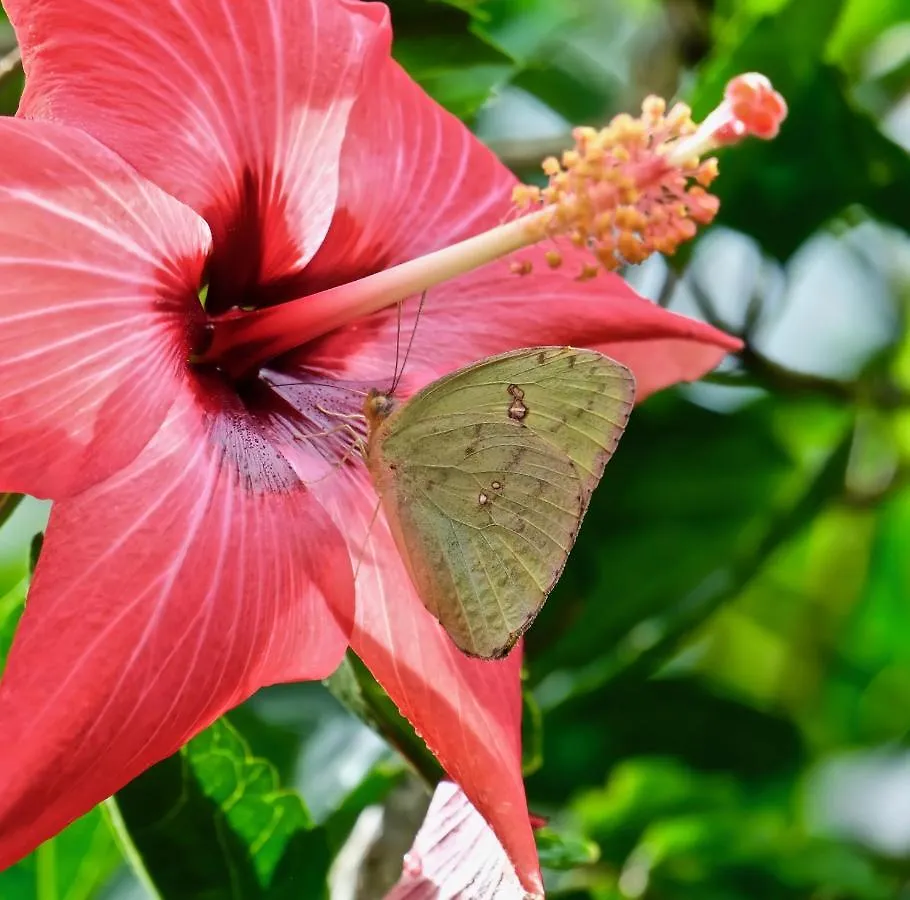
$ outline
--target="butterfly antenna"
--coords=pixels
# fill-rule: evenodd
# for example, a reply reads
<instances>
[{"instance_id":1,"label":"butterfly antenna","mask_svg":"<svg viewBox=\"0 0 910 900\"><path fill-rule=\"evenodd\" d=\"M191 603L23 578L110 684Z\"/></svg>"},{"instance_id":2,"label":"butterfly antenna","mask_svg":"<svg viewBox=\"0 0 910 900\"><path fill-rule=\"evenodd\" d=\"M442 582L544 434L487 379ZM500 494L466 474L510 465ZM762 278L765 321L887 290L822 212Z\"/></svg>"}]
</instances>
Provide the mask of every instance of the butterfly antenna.
<instances>
[{"instance_id":1,"label":"butterfly antenna","mask_svg":"<svg viewBox=\"0 0 910 900\"><path fill-rule=\"evenodd\" d=\"M425 289L421 295L418 307L413 328L410 336L409 341L400 370L397 367L397 346L396 349L396 373L389 393L393 395L397 388L404 373L412 347L427 294ZM399 335L400 329L401 304L399 304Z\"/></svg>"},{"instance_id":2,"label":"butterfly antenna","mask_svg":"<svg viewBox=\"0 0 910 900\"><path fill-rule=\"evenodd\" d=\"M360 396L367 396L368 391L361 389L352 387L338 382L302 381L276 382L265 380L262 383L271 388L286 387L305 387L309 386L320 387L326 387L338 390L342 390Z\"/></svg>"},{"instance_id":3,"label":"butterfly antenna","mask_svg":"<svg viewBox=\"0 0 910 900\"><path fill-rule=\"evenodd\" d=\"M402 311L402 302L398 301L396 308L397 323L396 332L396 346L395 361L393 371L392 386L392 391L394 391L394 387L397 383L398 378L400 349L401 343Z\"/></svg>"}]
</instances>

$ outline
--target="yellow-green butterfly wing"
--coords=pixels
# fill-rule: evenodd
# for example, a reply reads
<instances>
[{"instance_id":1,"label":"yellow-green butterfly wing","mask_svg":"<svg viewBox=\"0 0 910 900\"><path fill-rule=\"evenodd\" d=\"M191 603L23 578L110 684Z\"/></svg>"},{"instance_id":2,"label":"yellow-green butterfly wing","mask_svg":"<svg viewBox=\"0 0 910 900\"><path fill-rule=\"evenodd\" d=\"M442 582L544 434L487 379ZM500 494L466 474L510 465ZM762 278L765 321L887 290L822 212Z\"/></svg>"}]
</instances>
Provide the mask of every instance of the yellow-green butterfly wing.
<instances>
[{"instance_id":1,"label":"yellow-green butterfly wing","mask_svg":"<svg viewBox=\"0 0 910 900\"><path fill-rule=\"evenodd\" d=\"M423 603L465 653L486 658L503 657L530 625L562 571L592 494L624 429L634 398L634 380L628 369L598 352L564 347L545 347L515 351L484 360L433 382L396 410L384 395L373 394L365 408L370 423L367 462L397 544Z\"/></svg>"}]
</instances>

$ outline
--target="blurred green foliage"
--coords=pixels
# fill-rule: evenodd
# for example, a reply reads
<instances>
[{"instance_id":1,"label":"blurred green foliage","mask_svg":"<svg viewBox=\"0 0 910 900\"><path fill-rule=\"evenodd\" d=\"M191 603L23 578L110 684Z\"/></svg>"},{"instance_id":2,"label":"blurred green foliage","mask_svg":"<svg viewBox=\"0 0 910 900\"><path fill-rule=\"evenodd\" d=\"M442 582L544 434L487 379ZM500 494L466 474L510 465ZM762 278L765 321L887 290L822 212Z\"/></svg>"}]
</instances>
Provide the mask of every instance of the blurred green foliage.
<instances>
[{"instance_id":1,"label":"blurred green foliage","mask_svg":"<svg viewBox=\"0 0 910 900\"><path fill-rule=\"evenodd\" d=\"M792 112L778 140L722 154L720 222L738 234L704 262L713 303L698 286L687 254L657 272L660 300L741 333L746 348L703 387L667 392L640 406L597 494L568 568L527 642L526 767L531 808L550 820L538 837L551 895L565 900L791 898L861 900L910 896L910 796L910 429L910 104L910 4L899 0L390 0L398 59L431 94L464 119L520 174L533 172L540 158L563 147L572 123L602 121L654 91L689 99L699 115L715 104L729 75L752 68L767 73L787 98ZM312 684L265 692L120 793L118 807L96 810L0 878L0 898L134 898L136 884L109 878L123 854L142 861L161 897L252 897L321 896L327 868L364 809L389 802L406 776L401 762ZM328 687L432 782L439 770L361 665L351 659ZM43 511L2 501L0 542L0 662L21 609L32 541ZM22 77L15 69L0 82L0 111L13 113ZM0 57L13 48L11 29L0 17ZM338 768L357 773L344 784L324 785ZM223 886L239 877L240 896Z\"/></svg>"},{"instance_id":2,"label":"blurred green foliage","mask_svg":"<svg viewBox=\"0 0 910 900\"><path fill-rule=\"evenodd\" d=\"M180 753L158 764L119 793L116 800L120 820L148 877L162 897L190 900L202 897L235 897L283 900L304 896L316 899L326 896L326 878L330 857L326 830L315 827L298 793L280 789L277 772L269 761L253 757L238 731L223 719L189 742Z\"/></svg>"}]
</instances>

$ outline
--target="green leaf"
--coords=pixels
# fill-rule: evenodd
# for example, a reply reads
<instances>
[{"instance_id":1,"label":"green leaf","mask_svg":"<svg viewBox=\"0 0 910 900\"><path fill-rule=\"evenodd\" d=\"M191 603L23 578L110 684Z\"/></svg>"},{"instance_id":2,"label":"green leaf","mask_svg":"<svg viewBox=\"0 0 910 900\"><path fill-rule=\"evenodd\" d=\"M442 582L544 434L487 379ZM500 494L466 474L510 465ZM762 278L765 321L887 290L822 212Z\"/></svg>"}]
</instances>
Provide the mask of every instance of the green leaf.
<instances>
[{"instance_id":1,"label":"green leaf","mask_svg":"<svg viewBox=\"0 0 910 900\"><path fill-rule=\"evenodd\" d=\"M345 842L362 811L369 806L382 804L393 790L403 782L409 771L400 761L380 761L368 774L342 801L326 820L324 824L332 851L337 852Z\"/></svg>"},{"instance_id":2,"label":"green leaf","mask_svg":"<svg viewBox=\"0 0 910 900\"><path fill-rule=\"evenodd\" d=\"M100 891L123 862L121 854L102 809L98 808L79 819L56 837L46 842L25 859L0 873L0 896L5 900L92 900L100 895Z\"/></svg>"},{"instance_id":3,"label":"green leaf","mask_svg":"<svg viewBox=\"0 0 910 900\"><path fill-rule=\"evenodd\" d=\"M547 50L571 23L584 23L585 11L581 4L564 0L480 0L473 4L476 28L517 61L526 64L546 56Z\"/></svg>"},{"instance_id":4,"label":"green leaf","mask_svg":"<svg viewBox=\"0 0 910 900\"><path fill-rule=\"evenodd\" d=\"M791 685L787 698L794 710L811 723L815 740L829 747L870 745L905 740L910 719L910 649L906 637L910 629L910 607L907 602L910 585L910 558L907 541L910 530L910 490L903 487L878 506L834 507L817 522L801 548L802 553L769 575L779 590L798 592L811 604L813 629L809 634L797 622L790 640L791 668L802 676ZM824 660L833 660L827 671L814 669Z\"/></svg>"},{"instance_id":5,"label":"green leaf","mask_svg":"<svg viewBox=\"0 0 910 900\"><path fill-rule=\"evenodd\" d=\"M390 3L394 33L393 55L416 81L435 99L453 113L463 119L470 119L487 100L495 89L507 81L515 69L515 61L492 41L479 24L480 3L456 2L427 3L414 0L394 0Z\"/></svg>"},{"instance_id":6,"label":"green leaf","mask_svg":"<svg viewBox=\"0 0 910 900\"><path fill-rule=\"evenodd\" d=\"M600 127L603 123L605 113L615 101L620 89L619 83L611 83L608 88L592 80L587 73L571 71L553 66L545 66L539 62L521 71L512 79L511 84L524 90L536 97L558 112L572 124L590 124ZM536 170L540 169L540 160L536 159ZM570 139L567 131L567 146Z\"/></svg>"},{"instance_id":7,"label":"green leaf","mask_svg":"<svg viewBox=\"0 0 910 900\"><path fill-rule=\"evenodd\" d=\"M6 523L18 507L24 497L22 494L8 493L2 493L0 496L0 526Z\"/></svg>"},{"instance_id":8,"label":"green leaf","mask_svg":"<svg viewBox=\"0 0 910 900\"><path fill-rule=\"evenodd\" d=\"M535 837L541 864L544 868L556 870L567 870L593 864L598 861L600 854L597 844L581 836L561 833L546 827L536 830Z\"/></svg>"},{"instance_id":9,"label":"green leaf","mask_svg":"<svg viewBox=\"0 0 910 900\"><path fill-rule=\"evenodd\" d=\"M847 0L837 25L832 34L827 49L827 54L830 59L848 63L890 27L908 22L910 15L905 0Z\"/></svg>"},{"instance_id":10,"label":"green leaf","mask_svg":"<svg viewBox=\"0 0 910 900\"><path fill-rule=\"evenodd\" d=\"M341 665L325 682L329 690L339 701L379 734L408 761L429 786L435 786L444 776L444 772L421 738L416 733L366 667L350 650Z\"/></svg>"},{"instance_id":11,"label":"green leaf","mask_svg":"<svg viewBox=\"0 0 910 900\"><path fill-rule=\"evenodd\" d=\"M643 869L653 896L673 899L770 897L794 900L820 895L856 900L882 900L894 896L895 878L874 870L870 862L850 847L808 834L792 807L799 794L790 783L771 794L725 775L696 772L670 759L645 757L625 762L614 770L605 788L584 793L574 802L574 812L587 833L599 843L605 863L619 870Z\"/></svg>"},{"instance_id":12,"label":"green leaf","mask_svg":"<svg viewBox=\"0 0 910 900\"><path fill-rule=\"evenodd\" d=\"M326 897L326 879L331 857L324 829L313 828L300 796L280 788L276 772L269 762L251 756L245 742L236 730L223 719L189 742L183 749L146 772L118 793L116 800L125 830L146 873L164 900L257 900L291 900Z\"/></svg>"},{"instance_id":13,"label":"green leaf","mask_svg":"<svg viewBox=\"0 0 910 900\"><path fill-rule=\"evenodd\" d=\"M20 618L24 609L25 595L27 587L27 582L23 581L16 585L0 599L0 675L2 673L11 644Z\"/></svg>"},{"instance_id":14,"label":"green leaf","mask_svg":"<svg viewBox=\"0 0 910 900\"><path fill-rule=\"evenodd\" d=\"M245 703L228 712L225 718L240 734L249 747L249 752L252 756L267 759L276 769L281 784L288 784L292 782L295 768L301 749L301 736L292 729L270 722L257 713L252 703Z\"/></svg>"},{"instance_id":15,"label":"green leaf","mask_svg":"<svg viewBox=\"0 0 910 900\"><path fill-rule=\"evenodd\" d=\"M515 67L510 59L475 36L466 33L452 36L440 35L419 36L412 39L405 36L395 42L395 56L417 82L439 103L461 119L468 120L484 105L494 91L508 80Z\"/></svg>"},{"instance_id":16,"label":"green leaf","mask_svg":"<svg viewBox=\"0 0 910 900\"><path fill-rule=\"evenodd\" d=\"M539 770L543 763L543 718L538 702L526 684L522 684L522 771L524 776L528 776Z\"/></svg>"},{"instance_id":17,"label":"green leaf","mask_svg":"<svg viewBox=\"0 0 910 900\"><path fill-rule=\"evenodd\" d=\"M108 882L113 874L124 862L103 810L97 808L78 820L18 863L0 873L0 897L4 900L92 900ZM27 580L22 580L0 598L0 675L3 670L17 625L24 609ZM19 504L17 495L6 495L7 498L17 498L15 505Z\"/></svg>"},{"instance_id":18,"label":"green leaf","mask_svg":"<svg viewBox=\"0 0 910 900\"><path fill-rule=\"evenodd\" d=\"M721 154L721 176L715 184L722 206L717 220L756 237L767 251L784 260L812 233L856 203L862 205L875 216L910 230L910 155L884 136L872 119L849 101L845 76L836 67L823 62L825 48L836 23L843 0L791 0L777 15L765 17L754 23L738 42L726 42L705 68L692 100L697 119L702 117L721 100L726 82L739 72L760 71L769 76L791 108L778 138L766 143L754 139Z\"/></svg>"}]
</instances>

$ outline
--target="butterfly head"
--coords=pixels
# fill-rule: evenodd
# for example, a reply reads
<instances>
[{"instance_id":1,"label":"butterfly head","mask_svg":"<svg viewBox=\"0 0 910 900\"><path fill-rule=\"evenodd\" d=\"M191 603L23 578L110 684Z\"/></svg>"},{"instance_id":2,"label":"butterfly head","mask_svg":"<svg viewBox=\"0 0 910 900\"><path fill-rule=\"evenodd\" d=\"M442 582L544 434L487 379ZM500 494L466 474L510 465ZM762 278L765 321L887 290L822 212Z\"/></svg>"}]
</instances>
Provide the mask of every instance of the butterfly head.
<instances>
[{"instance_id":1,"label":"butterfly head","mask_svg":"<svg viewBox=\"0 0 910 900\"><path fill-rule=\"evenodd\" d=\"M374 388L368 392L364 405L364 413L371 431L391 415L397 405L395 399L387 393Z\"/></svg>"}]
</instances>

